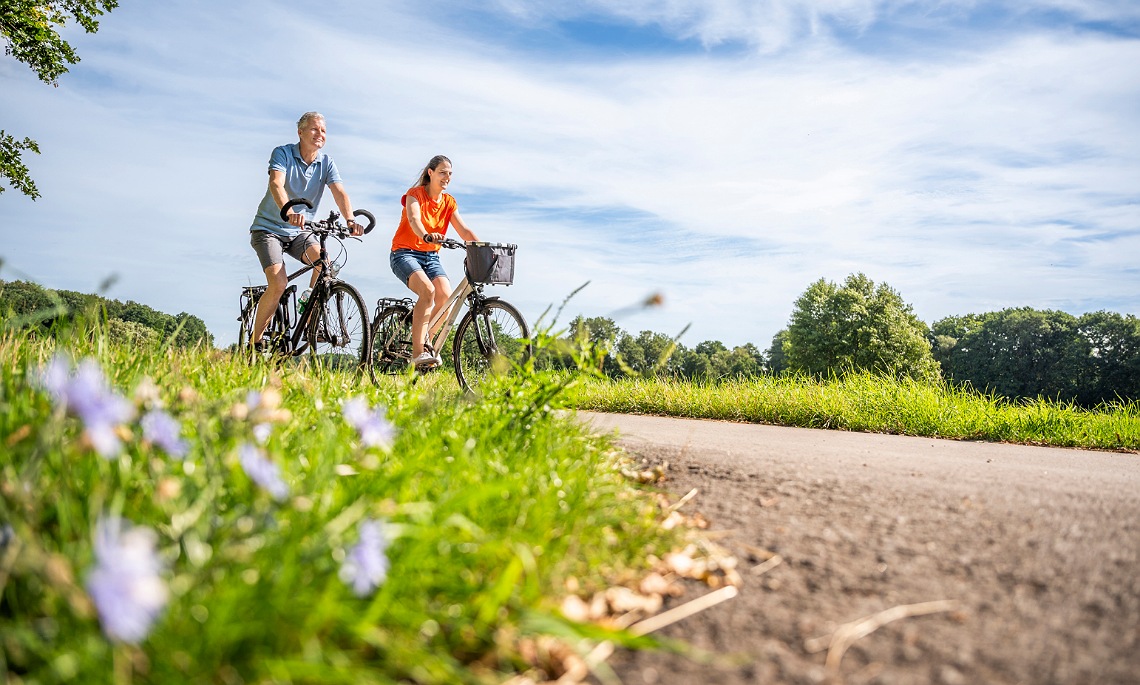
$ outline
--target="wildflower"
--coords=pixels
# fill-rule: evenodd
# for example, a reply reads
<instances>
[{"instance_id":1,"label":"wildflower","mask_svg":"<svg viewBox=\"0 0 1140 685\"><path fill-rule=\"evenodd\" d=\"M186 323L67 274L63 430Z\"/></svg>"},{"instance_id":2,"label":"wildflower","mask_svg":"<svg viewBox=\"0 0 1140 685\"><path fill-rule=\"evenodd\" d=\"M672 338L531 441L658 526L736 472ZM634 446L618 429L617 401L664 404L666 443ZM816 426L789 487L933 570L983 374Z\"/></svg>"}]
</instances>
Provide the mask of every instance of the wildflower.
<instances>
[{"instance_id":1,"label":"wildflower","mask_svg":"<svg viewBox=\"0 0 1140 685\"><path fill-rule=\"evenodd\" d=\"M385 581L389 565L386 551L389 542L380 524L373 519L365 519L359 525L359 541L348 553L342 565L339 575L342 580L351 585L355 594L359 597L364 597L370 594Z\"/></svg>"},{"instance_id":2,"label":"wildflower","mask_svg":"<svg viewBox=\"0 0 1140 685\"><path fill-rule=\"evenodd\" d=\"M391 445L395 434L395 429L391 422L386 418L385 413L382 409L371 410L363 397L354 397L344 402L342 412L347 422L357 430L360 436L362 444L368 447L387 447Z\"/></svg>"},{"instance_id":3,"label":"wildflower","mask_svg":"<svg viewBox=\"0 0 1140 685\"><path fill-rule=\"evenodd\" d=\"M100 455L109 458L118 454L122 446L115 429L134 416L134 408L128 401L109 388L99 364L90 358L81 362L73 374L70 370L70 365L62 356L56 355L40 375L40 382L56 401L83 421L87 438Z\"/></svg>"},{"instance_id":4,"label":"wildflower","mask_svg":"<svg viewBox=\"0 0 1140 685\"><path fill-rule=\"evenodd\" d=\"M134 399L136 404L143 407L158 408L162 406L162 402L160 390L155 381L148 376L142 379L134 391Z\"/></svg>"},{"instance_id":5,"label":"wildflower","mask_svg":"<svg viewBox=\"0 0 1140 685\"><path fill-rule=\"evenodd\" d=\"M268 423L261 423L254 426L253 429L254 436L258 443L264 445L268 440L271 434L272 429L272 425Z\"/></svg>"},{"instance_id":6,"label":"wildflower","mask_svg":"<svg viewBox=\"0 0 1140 685\"><path fill-rule=\"evenodd\" d=\"M144 435L144 439L158 446L171 456L177 458L184 458L188 451L188 443L181 438L181 425L165 411L160 409L153 409L145 415L140 422Z\"/></svg>"},{"instance_id":7,"label":"wildflower","mask_svg":"<svg viewBox=\"0 0 1140 685\"><path fill-rule=\"evenodd\" d=\"M87 578L87 589L94 603L105 634L114 640L136 645L145 639L167 602L168 594L167 587L159 575L163 565L156 554L156 533L147 527L134 527L117 516L100 518L96 525L94 541L95 566Z\"/></svg>"},{"instance_id":8,"label":"wildflower","mask_svg":"<svg viewBox=\"0 0 1140 685\"><path fill-rule=\"evenodd\" d=\"M261 450L245 442L239 449L239 453L241 464L247 475L274 498L279 501L288 496L289 490L288 486L281 477L279 466L264 455Z\"/></svg>"}]
</instances>

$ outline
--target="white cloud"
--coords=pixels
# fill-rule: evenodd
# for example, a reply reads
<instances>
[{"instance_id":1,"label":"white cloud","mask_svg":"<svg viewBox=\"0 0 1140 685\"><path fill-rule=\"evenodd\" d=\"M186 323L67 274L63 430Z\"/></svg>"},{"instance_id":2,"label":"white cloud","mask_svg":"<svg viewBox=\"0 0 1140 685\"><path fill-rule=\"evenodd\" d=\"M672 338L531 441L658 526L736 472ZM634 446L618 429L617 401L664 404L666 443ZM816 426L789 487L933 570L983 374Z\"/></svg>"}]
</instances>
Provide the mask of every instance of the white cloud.
<instances>
[{"instance_id":1,"label":"white cloud","mask_svg":"<svg viewBox=\"0 0 1140 685\"><path fill-rule=\"evenodd\" d=\"M113 271L122 277L111 296L201 315L224 344L233 338L237 287L261 278L245 232L265 185L264 165L272 146L293 140L292 125L302 110L321 109L330 119L330 144L356 205L374 210L380 225L364 244L352 244L346 274L369 298L404 294L387 268L388 238L398 216L398 198L427 158L442 151L455 161L461 210L484 239L521 244L516 285L501 292L532 318L586 280L593 281L572 303L567 314L607 315L662 289L666 306L619 322L625 329L673 332L693 321L687 344L711 338L766 347L807 285L821 277L839 281L857 270L900 291L923 319L1014 306L1118 308L1140 300L1140 280L1129 261L1140 249L1136 123L1140 42L1041 30L951 55L860 55L803 27L824 17L860 26L919 3L851 2L827 3L659 3L543 7L557 17L595 13L653 22L708 43L739 40L763 46L798 46L769 56L707 54L579 60L517 48L378 7L357 5L350 31L335 14L325 19L264 4L232 5L204 15L189 3L119 8L79 47L85 61L54 90L5 68L0 77L19 108L3 105L2 119L39 140L45 154L29 160L46 198L34 204L7 191L0 199L7 259L52 286L88 290ZM1089 18L1129 10L1106 2L1082 5ZM804 30L822 39L797 44ZM762 24L772 37L748 34Z\"/></svg>"}]
</instances>

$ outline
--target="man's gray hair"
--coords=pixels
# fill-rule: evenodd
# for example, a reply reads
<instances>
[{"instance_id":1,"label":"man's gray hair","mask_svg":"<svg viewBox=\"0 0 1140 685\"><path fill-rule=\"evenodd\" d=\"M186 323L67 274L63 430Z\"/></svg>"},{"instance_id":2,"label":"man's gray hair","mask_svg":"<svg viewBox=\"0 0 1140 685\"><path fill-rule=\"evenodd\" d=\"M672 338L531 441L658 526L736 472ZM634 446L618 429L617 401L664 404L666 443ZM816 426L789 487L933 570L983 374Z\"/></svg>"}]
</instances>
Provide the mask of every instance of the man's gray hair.
<instances>
[{"instance_id":1,"label":"man's gray hair","mask_svg":"<svg viewBox=\"0 0 1140 685\"><path fill-rule=\"evenodd\" d=\"M297 123L297 130L300 131L304 129L308 124L317 119L324 121L325 119L324 115L315 111L311 111L303 114Z\"/></svg>"}]
</instances>

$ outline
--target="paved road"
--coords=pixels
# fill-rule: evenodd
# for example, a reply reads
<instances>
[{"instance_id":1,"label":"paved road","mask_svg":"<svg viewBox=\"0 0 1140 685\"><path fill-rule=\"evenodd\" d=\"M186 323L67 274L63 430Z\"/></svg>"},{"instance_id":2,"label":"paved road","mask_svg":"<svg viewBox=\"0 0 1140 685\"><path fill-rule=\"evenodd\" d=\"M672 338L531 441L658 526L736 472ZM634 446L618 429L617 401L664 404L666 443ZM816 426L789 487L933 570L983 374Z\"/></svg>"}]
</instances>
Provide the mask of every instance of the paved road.
<instances>
[{"instance_id":1,"label":"paved road","mask_svg":"<svg viewBox=\"0 0 1140 685\"><path fill-rule=\"evenodd\" d=\"M818 682L827 676L852 682L1039 683L1140 683L1140 455L640 416L581 413L600 432L618 431L622 445L637 458L670 464L668 488L680 493L699 488L696 504L717 528L730 530L729 545L748 565L764 561L758 550L778 551L785 563L762 575L747 573L740 597L674 629L674 634L717 653L747 656L746 663L709 669L684 659L624 655L615 662L625 683L752 682ZM958 601L959 611L899 621L857 641L844 657L839 675L824 671L824 653L807 653L805 640L833 631L836 626L895 606L943 599Z\"/></svg>"}]
</instances>

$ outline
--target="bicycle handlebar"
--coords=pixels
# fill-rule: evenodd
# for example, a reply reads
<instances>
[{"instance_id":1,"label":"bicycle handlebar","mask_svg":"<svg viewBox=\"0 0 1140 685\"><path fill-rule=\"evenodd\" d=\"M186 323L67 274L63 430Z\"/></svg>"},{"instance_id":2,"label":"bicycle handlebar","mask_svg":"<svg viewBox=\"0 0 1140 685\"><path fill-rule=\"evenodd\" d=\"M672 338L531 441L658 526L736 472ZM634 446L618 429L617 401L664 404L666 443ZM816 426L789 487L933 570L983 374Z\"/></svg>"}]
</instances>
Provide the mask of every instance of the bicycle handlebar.
<instances>
[{"instance_id":1,"label":"bicycle handlebar","mask_svg":"<svg viewBox=\"0 0 1140 685\"><path fill-rule=\"evenodd\" d=\"M346 226L340 226L335 223L341 216L335 212L330 212L329 218L323 221L313 222L305 222L305 227L316 232L326 231L344 236L351 236L351 231ZM289 201L282 206L280 213L282 221L288 222L289 209L302 205L311 210L314 206L306 198L298 198ZM363 231L365 235L371 232L376 223L375 217L368 210L358 209L353 212L354 217L366 217L368 222Z\"/></svg>"}]
</instances>

